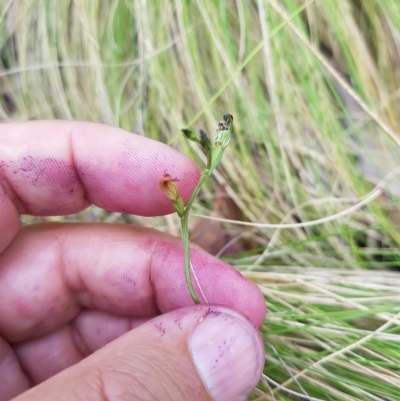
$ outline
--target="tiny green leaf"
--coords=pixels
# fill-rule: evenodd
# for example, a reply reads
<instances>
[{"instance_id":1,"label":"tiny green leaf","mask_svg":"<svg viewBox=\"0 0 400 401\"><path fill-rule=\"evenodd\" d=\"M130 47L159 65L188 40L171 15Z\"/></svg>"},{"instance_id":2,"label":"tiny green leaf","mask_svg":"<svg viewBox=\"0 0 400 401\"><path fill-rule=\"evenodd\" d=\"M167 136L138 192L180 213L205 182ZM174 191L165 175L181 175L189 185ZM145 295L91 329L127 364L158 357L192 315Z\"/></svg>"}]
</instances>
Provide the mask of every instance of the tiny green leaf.
<instances>
[{"instance_id":1,"label":"tiny green leaf","mask_svg":"<svg viewBox=\"0 0 400 401\"><path fill-rule=\"evenodd\" d=\"M200 142L203 149L207 155L212 152L212 145L210 140L204 130L200 129Z\"/></svg>"},{"instance_id":2,"label":"tiny green leaf","mask_svg":"<svg viewBox=\"0 0 400 401\"><path fill-rule=\"evenodd\" d=\"M201 141L200 140L194 133L194 132L189 129L184 129L180 130L182 131L186 138L197 143L201 145Z\"/></svg>"},{"instance_id":3,"label":"tiny green leaf","mask_svg":"<svg viewBox=\"0 0 400 401\"><path fill-rule=\"evenodd\" d=\"M176 201L173 202L174 207L179 217L182 218L184 214L184 208L185 210L184 204L182 198L179 197Z\"/></svg>"},{"instance_id":4,"label":"tiny green leaf","mask_svg":"<svg viewBox=\"0 0 400 401\"><path fill-rule=\"evenodd\" d=\"M201 146L207 157L207 169L210 169L212 164L212 152L213 148L212 144L205 131L201 130L200 129Z\"/></svg>"}]
</instances>

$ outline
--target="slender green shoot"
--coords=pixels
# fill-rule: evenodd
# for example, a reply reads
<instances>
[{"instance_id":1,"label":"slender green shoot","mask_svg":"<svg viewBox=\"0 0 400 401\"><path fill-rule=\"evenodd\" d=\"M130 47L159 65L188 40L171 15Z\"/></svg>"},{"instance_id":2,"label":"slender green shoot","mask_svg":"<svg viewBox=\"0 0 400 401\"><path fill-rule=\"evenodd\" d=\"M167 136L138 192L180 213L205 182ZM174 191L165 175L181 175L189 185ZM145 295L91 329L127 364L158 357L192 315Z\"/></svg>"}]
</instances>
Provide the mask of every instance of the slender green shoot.
<instances>
[{"instance_id":1,"label":"slender green shoot","mask_svg":"<svg viewBox=\"0 0 400 401\"><path fill-rule=\"evenodd\" d=\"M211 141L203 130L200 131L200 139L191 130L187 129L181 130L187 138L195 142L201 146L207 157L207 163L187 205L185 207L182 199L179 195L175 182L178 178L173 178L166 172L160 182L160 187L172 202L181 221L181 227L184 250L184 256L185 276L189 291L193 300L197 305L201 302L194 289L191 276L190 249L188 224L188 220L191 207L206 179L209 177L220 162L231 137L231 129L233 118L231 114L225 114L222 121L220 121L216 130L214 145L212 145Z\"/></svg>"}]
</instances>

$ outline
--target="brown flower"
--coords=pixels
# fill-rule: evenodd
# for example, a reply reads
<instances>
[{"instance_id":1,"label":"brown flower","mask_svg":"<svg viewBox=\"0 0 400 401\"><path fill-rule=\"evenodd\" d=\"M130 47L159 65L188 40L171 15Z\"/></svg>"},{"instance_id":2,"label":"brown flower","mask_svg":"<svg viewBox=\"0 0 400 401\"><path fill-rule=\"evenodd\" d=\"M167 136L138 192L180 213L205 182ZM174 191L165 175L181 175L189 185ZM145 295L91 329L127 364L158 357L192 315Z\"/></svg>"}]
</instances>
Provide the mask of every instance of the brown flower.
<instances>
[{"instance_id":1,"label":"brown flower","mask_svg":"<svg viewBox=\"0 0 400 401\"><path fill-rule=\"evenodd\" d=\"M174 178L169 174L165 171L164 174L163 178L159 181L159 185L162 191L166 194L168 198L174 202L178 200L179 196L177 187L175 183L173 182L179 181L176 177Z\"/></svg>"},{"instance_id":2,"label":"brown flower","mask_svg":"<svg viewBox=\"0 0 400 401\"><path fill-rule=\"evenodd\" d=\"M184 206L183 201L179 195L177 186L174 182L179 181L176 177L174 178L169 174L165 170L163 178L159 181L159 185L161 189L172 202L173 202L175 209L180 217L182 217L184 212Z\"/></svg>"}]
</instances>

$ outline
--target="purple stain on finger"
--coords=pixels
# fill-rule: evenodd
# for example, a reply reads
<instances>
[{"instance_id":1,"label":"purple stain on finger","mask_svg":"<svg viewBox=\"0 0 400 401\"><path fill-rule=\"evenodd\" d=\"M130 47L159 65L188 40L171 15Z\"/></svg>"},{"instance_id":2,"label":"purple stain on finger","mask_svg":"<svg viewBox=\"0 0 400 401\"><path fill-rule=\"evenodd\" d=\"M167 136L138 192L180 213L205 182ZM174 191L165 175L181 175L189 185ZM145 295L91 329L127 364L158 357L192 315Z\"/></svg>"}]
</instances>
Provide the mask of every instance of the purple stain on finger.
<instances>
[{"instance_id":1,"label":"purple stain on finger","mask_svg":"<svg viewBox=\"0 0 400 401\"><path fill-rule=\"evenodd\" d=\"M71 213L89 206L85 196L85 191L79 178L78 174L73 165L69 161L56 159L51 157L34 157L29 155L16 160L2 161L0 165L0 171L14 190L19 199L23 201L27 210L23 211L35 215L58 215ZM42 208L40 200L45 198L51 199L51 207ZM28 199L36 198L39 199L38 206L32 203L28 203Z\"/></svg>"},{"instance_id":2,"label":"purple stain on finger","mask_svg":"<svg viewBox=\"0 0 400 401\"><path fill-rule=\"evenodd\" d=\"M157 330L158 330L161 335L161 337L162 335L163 337L166 332L166 330L162 323L158 323L154 324L154 325Z\"/></svg>"},{"instance_id":3,"label":"purple stain on finger","mask_svg":"<svg viewBox=\"0 0 400 401\"><path fill-rule=\"evenodd\" d=\"M213 313L213 307L204 314L204 317L194 330L189 341L189 348L198 371L204 383L214 398L220 400L246 400L249 394L255 386L260 378L264 361L264 352L262 344L251 324L230 314L221 312Z\"/></svg>"}]
</instances>

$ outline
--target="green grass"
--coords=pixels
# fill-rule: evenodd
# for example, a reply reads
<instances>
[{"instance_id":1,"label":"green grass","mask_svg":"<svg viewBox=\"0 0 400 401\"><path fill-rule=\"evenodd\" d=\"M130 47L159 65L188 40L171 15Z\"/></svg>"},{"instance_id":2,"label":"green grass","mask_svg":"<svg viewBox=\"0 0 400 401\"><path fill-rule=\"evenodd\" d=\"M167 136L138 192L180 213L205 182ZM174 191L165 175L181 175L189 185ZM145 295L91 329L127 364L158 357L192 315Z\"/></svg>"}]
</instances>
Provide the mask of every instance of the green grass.
<instances>
[{"instance_id":1,"label":"green grass","mask_svg":"<svg viewBox=\"0 0 400 401\"><path fill-rule=\"evenodd\" d=\"M221 184L245 221L256 223L291 224L323 219L322 223L307 227L244 227L222 222L225 232L234 237L246 235L246 247L225 259L258 282L266 297L270 313L262 329L268 355L264 374L289 389L308 396L297 398L263 380L254 394L254 399L267 400L310 399L314 397L326 400L400 400L398 336L398 277L387 270L399 267L400 188L397 170L381 182L399 164L399 86L400 7L398 0L347 0L193 1L142 2L123 0L118 1L2 2L0 9L1 88L0 119L6 121L52 118L87 120L111 124L167 143L203 163L197 148L191 148L178 131L183 127L202 128L211 133L223 114L229 111L235 118L235 134L215 177L207 183L194 212L211 216ZM67 220L97 220L140 224L179 234L179 220L172 216L148 219L109 213L92 208ZM355 205L380 183L384 192L354 211L331 220L325 219ZM218 217L233 218L221 211Z\"/></svg>"}]
</instances>

